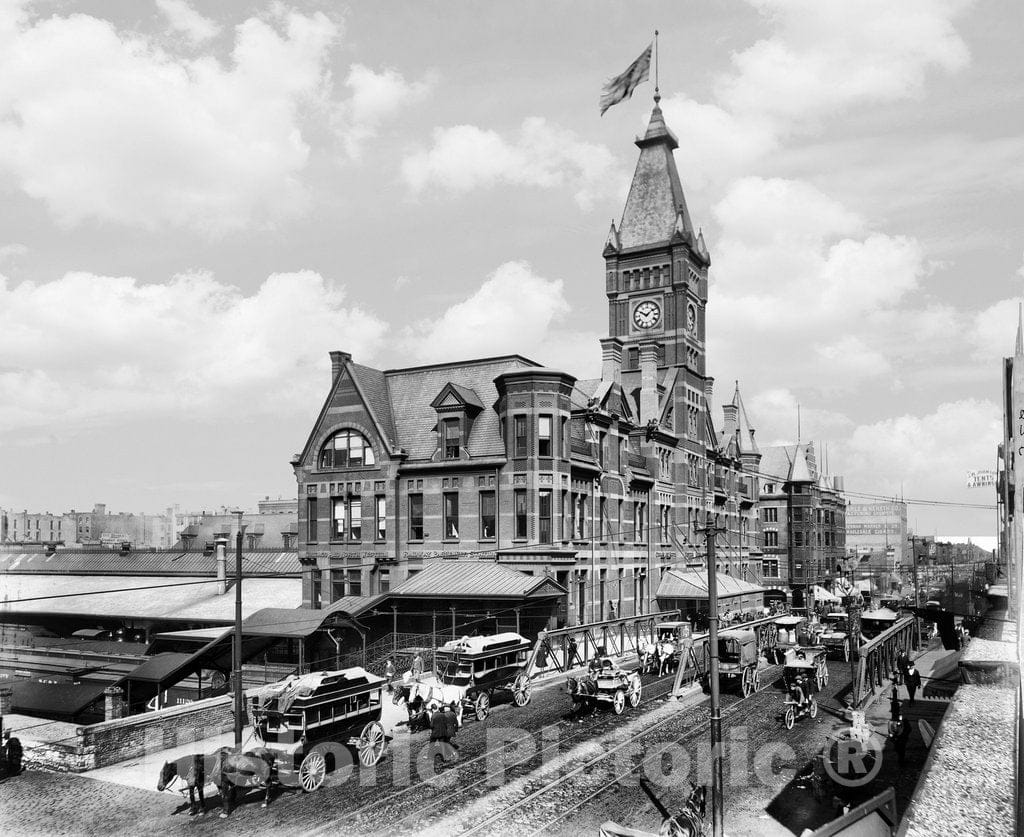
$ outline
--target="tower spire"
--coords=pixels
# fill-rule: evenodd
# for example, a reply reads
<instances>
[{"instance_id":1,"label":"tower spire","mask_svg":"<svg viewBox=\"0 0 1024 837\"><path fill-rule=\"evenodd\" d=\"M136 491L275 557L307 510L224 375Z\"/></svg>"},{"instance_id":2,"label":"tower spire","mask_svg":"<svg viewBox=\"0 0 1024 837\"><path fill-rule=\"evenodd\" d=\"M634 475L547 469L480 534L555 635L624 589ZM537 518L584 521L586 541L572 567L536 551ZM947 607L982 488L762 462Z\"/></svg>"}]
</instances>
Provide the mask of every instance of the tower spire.
<instances>
[{"instance_id":1,"label":"tower spire","mask_svg":"<svg viewBox=\"0 0 1024 837\"><path fill-rule=\"evenodd\" d=\"M661 98L659 86L659 55L658 38L659 32L655 29L654 36L654 48L655 70L655 81L654 100L656 107L660 102Z\"/></svg>"}]
</instances>

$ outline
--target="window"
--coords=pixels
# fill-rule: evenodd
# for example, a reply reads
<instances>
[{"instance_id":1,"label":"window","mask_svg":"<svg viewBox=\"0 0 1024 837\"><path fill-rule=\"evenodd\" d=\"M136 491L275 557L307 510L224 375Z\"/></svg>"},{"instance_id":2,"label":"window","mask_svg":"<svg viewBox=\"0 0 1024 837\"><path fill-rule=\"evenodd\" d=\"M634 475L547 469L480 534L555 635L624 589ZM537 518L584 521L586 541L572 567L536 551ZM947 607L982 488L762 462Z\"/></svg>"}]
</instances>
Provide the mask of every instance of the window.
<instances>
[{"instance_id":1,"label":"window","mask_svg":"<svg viewBox=\"0 0 1024 837\"><path fill-rule=\"evenodd\" d=\"M610 526L609 528L607 501L606 497L602 496L599 501L599 536L602 541L607 539Z\"/></svg>"},{"instance_id":2,"label":"window","mask_svg":"<svg viewBox=\"0 0 1024 837\"><path fill-rule=\"evenodd\" d=\"M356 497L347 498L333 498L331 502L331 531L330 540L335 541L343 541L347 540L357 542L361 540L361 498Z\"/></svg>"},{"instance_id":3,"label":"window","mask_svg":"<svg viewBox=\"0 0 1024 837\"><path fill-rule=\"evenodd\" d=\"M634 542L643 543L647 541L646 535L647 525L647 507L646 503L634 503Z\"/></svg>"},{"instance_id":4,"label":"window","mask_svg":"<svg viewBox=\"0 0 1024 837\"><path fill-rule=\"evenodd\" d=\"M791 514L791 518L794 523L799 523L804 521L804 508L797 507L792 509Z\"/></svg>"},{"instance_id":5,"label":"window","mask_svg":"<svg viewBox=\"0 0 1024 837\"><path fill-rule=\"evenodd\" d=\"M358 569L351 569L347 571L348 585L348 595L353 596L360 596L362 589L361 571Z\"/></svg>"},{"instance_id":6,"label":"window","mask_svg":"<svg viewBox=\"0 0 1024 837\"><path fill-rule=\"evenodd\" d=\"M311 542L316 542L318 537L317 528L317 497L307 497L307 540Z\"/></svg>"},{"instance_id":7,"label":"window","mask_svg":"<svg viewBox=\"0 0 1024 837\"><path fill-rule=\"evenodd\" d=\"M561 440L562 450L561 456L564 458L569 458L570 454L570 427L568 418L563 417L562 420Z\"/></svg>"},{"instance_id":8,"label":"window","mask_svg":"<svg viewBox=\"0 0 1024 837\"><path fill-rule=\"evenodd\" d=\"M542 416L538 417L538 456L547 457L552 457L552 416Z\"/></svg>"},{"instance_id":9,"label":"window","mask_svg":"<svg viewBox=\"0 0 1024 837\"><path fill-rule=\"evenodd\" d=\"M444 538L449 539L455 539L459 538L459 496L457 492L445 492L443 495L443 524Z\"/></svg>"},{"instance_id":10,"label":"window","mask_svg":"<svg viewBox=\"0 0 1024 837\"><path fill-rule=\"evenodd\" d=\"M409 540L423 540L424 536L423 513L423 494L409 494Z\"/></svg>"},{"instance_id":11,"label":"window","mask_svg":"<svg viewBox=\"0 0 1024 837\"><path fill-rule=\"evenodd\" d=\"M564 540L569 540L572 536L572 517L570 499L570 495L568 491L562 491L561 496L562 535Z\"/></svg>"},{"instance_id":12,"label":"window","mask_svg":"<svg viewBox=\"0 0 1024 837\"><path fill-rule=\"evenodd\" d=\"M636 347L627 348L626 365L626 369L631 370L639 369L639 349Z\"/></svg>"},{"instance_id":13,"label":"window","mask_svg":"<svg viewBox=\"0 0 1024 837\"><path fill-rule=\"evenodd\" d=\"M458 459L460 454L461 440L461 423L459 418L447 418L442 421L442 446L444 459Z\"/></svg>"},{"instance_id":14,"label":"window","mask_svg":"<svg viewBox=\"0 0 1024 837\"><path fill-rule=\"evenodd\" d=\"M515 527L514 537L517 539L525 539L528 537L527 518L527 498L525 489L517 489L514 493L514 505Z\"/></svg>"},{"instance_id":15,"label":"window","mask_svg":"<svg viewBox=\"0 0 1024 837\"><path fill-rule=\"evenodd\" d=\"M346 584L344 571L332 571L331 576L331 601L334 602L344 598L346 594Z\"/></svg>"},{"instance_id":16,"label":"window","mask_svg":"<svg viewBox=\"0 0 1024 837\"><path fill-rule=\"evenodd\" d=\"M390 591L390 570L380 570L378 574L378 593L385 593Z\"/></svg>"},{"instance_id":17,"label":"window","mask_svg":"<svg viewBox=\"0 0 1024 837\"><path fill-rule=\"evenodd\" d=\"M322 570L314 570L310 572L311 590L311 604L313 608L317 609L321 607L322 601Z\"/></svg>"},{"instance_id":18,"label":"window","mask_svg":"<svg viewBox=\"0 0 1024 837\"><path fill-rule=\"evenodd\" d=\"M607 445L607 433L601 432L598 436L598 464L603 468L608 460L606 449Z\"/></svg>"},{"instance_id":19,"label":"window","mask_svg":"<svg viewBox=\"0 0 1024 837\"><path fill-rule=\"evenodd\" d=\"M319 468L324 469L347 468L355 468L375 465L375 459L372 446L358 431L345 429L337 432L329 438L321 450L319 460Z\"/></svg>"},{"instance_id":20,"label":"window","mask_svg":"<svg viewBox=\"0 0 1024 837\"><path fill-rule=\"evenodd\" d=\"M766 530L764 533L764 541L766 547L776 547L779 545L778 536L778 532L775 530Z\"/></svg>"},{"instance_id":21,"label":"window","mask_svg":"<svg viewBox=\"0 0 1024 837\"><path fill-rule=\"evenodd\" d=\"M386 498L383 496L375 496L375 539L381 541L386 540L387 535L386 512Z\"/></svg>"},{"instance_id":22,"label":"window","mask_svg":"<svg viewBox=\"0 0 1024 837\"><path fill-rule=\"evenodd\" d=\"M527 456L527 439L526 416L522 415L513 416L514 450L514 456L519 457L523 457Z\"/></svg>"},{"instance_id":23,"label":"window","mask_svg":"<svg viewBox=\"0 0 1024 837\"><path fill-rule=\"evenodd\" d=\"M763 522L777 522L778 518L778 509L775 507L767 507L762 510L763 514Z\"/></svg>"},{"instance_id":24,"label":"window","mask_svg":"<svg viewBox=\"0 0 1024 837\"><path fill-rule=\"evenodd\" d=\"M762 576L774 578L779 577L779 563L777 559L762 559Z\"/></svg>"},{"instance_id":25,"label":"window","mask_svg":"<svg viewBox=\"0 0 1024 837\"><path fill-rule=\"evenodd\" d=\"M486 491L480 493L480 539L494 539L496 536L496 496L494 491Z\"/></svg>"},{"instance_id":26,"label":"window","mask_svg":"<svg viewBox=\"0 0 1024 837\"><path fill-rule=\"evenodd\" d=\"M350 524L349 526L350 540L354 542L361 542L361 533L362 501L360 496L354 496L349 498L349 512Z\"/></svg>"},{"instance_id":27,"label":"window","mask_svg":"<svg viewBox=\"0 0 1024 837\"><path fill-rule=\"evenodd\" d=\"M538 534L539 542L543 544L547 544L552 542L552 531L551 527L552 509L552 491L546 489L540 491L538 495L538 515L539 529Z\"/></svg>"},{"instance_id":28,"label":"window","mask_svg":"<svg viewBox=\"0 0 1024 837\"><path fill-rule=\"evenodd\" d=\"M771 494L775 493L775 488L774 484L770 483L765 484L764 492L767 494Z\"/></svg>"},{"instance_id":29,"label":"window","mask_svg":"<svg viewBox=\"0 0 1024 837\"><path fill-rule=\"evenodd\" d=\"M574 495L573 522L573 536L578 539L582 539L586 537L585 529L586 507L586 495L581 493Z\"/></svg>"},{"instance_id":30,"label":"window","mask_svg":"<svg viewBox=\"0 0 1024 837\"><path fill-rule=\"evenodd\" d=\"M805 543L804 533L801 531L797 531L793 533L793 545L796 547L803 547Z\"/></svg>"}]
</instances>

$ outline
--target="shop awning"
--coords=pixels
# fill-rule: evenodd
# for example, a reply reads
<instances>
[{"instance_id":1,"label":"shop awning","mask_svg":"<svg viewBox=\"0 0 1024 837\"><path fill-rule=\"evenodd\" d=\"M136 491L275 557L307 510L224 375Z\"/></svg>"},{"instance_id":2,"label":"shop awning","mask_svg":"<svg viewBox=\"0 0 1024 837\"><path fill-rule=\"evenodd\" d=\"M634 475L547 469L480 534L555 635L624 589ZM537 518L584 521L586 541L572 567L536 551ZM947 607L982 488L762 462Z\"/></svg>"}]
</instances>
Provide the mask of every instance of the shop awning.
<instances>
[{"instance_id":1,"label":"shop awning","mask_svg":"<svg viewBox=\"0 0 1024 837\"><path fill-rule=\"evenodd\" d=\"M451 561L429 565L390 592L392 598L485 599L518 598L545 598L563 596L567 591L551 577L530 575L492 562Z\"/></svg>"},{"instance_id":2,"label":"shop awning","mask_svg":"<svg viewBox=\"0 0 1024 837\"><path fill-rule=\"evenodd\" d=\"M662 578L656 594L657 598L672 599L708 599L707 576L701 572L687 572L674 569L669 569ZM717 593L719 598L728 598L751 594L764 593L765 588L726 574L716 573Z\"/></svg>"}]
</instances>

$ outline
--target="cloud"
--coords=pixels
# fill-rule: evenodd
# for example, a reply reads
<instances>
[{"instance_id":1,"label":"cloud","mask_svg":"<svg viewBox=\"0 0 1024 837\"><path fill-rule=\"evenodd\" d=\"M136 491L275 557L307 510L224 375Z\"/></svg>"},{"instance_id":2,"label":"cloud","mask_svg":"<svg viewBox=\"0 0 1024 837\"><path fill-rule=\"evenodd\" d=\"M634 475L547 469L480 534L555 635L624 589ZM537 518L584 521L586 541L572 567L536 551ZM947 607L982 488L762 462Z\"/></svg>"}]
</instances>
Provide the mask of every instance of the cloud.
<instances>
[{"instance_id":1,"label":"cloud","mask_svg":"<svg viewBox=\"0 0 1024 837\"><path fill-rule=\"evenodd\" d=\"M323 397L329 374L328 352L344 334L345 348L370 359L379 351L388 326L378 318L346 302L345 291L312 271L270 275L255 293L247 295L205 273L182 274L163 284L142 284L133 278L71 273L44 285L26 282L13 286L0 276L0 432L5 434L113 424L145 416L237 417L239 403L249 412L272 414L298 407L303 411Z\"/></svg>"},{"instance_id":2,"label":"cloud","mask_svg":"<svg viewBox=\"0 0 1024 837\"><path fill-rule=\"evenodd\" d=\"M221 31L221 27L195 10L186 0L156 0L156 5L164 15L172 29L185 35L192 45L199 45L215 37Z\"/></svg>"},{"instance_id":3,"label":"cloud","mask_svg":"<svg viewBox=\"0 0 1024 837\"><path fill-rule=\"evenodd\" d=\"M431 188L456 194L464 194L476 189L505 185L531 186L547 189L570 190L580 208L589 209L601 196L623 192L625 188L616 175L613 155L605 146L580 140L572 131L552 125L539 116L525 119L515 139L507 139L496 131L465 125L434 129L432 146L428 149L419 149L406 156L402 164L403 177L415 196Z\"/></svg>"},{"instance_id":4,"label":"cloud","mask_svg":"<svg viewBox=\"0 0 1024 837\"><path fill-rule=\"evenodd\" d=\"M111 23L81 14L30 19L23 13L0 21L0 174L7 174L22 191L45 204L60 223L70 226L92 221L155 229L170 225L216 235L251 226L268 227L303 213L309 198L300 177L311 155L303 133L304 114L329 94L328 51L339 30L322 12L305 15L278 8L273 16L249 19L236 27L230 59L226 64L209 55L189 59L173 55L145 35L118 31Z\"/></svg>"},{"instance_id":5,"label":"cloud","mask_svg":"<svg viewBox=\"0 0 1024 837\"><path fill-rule=\"evenodd\" d=\"M26 246L19 243L13 243L5 245L0 245L0 263L26 254L29 250Z\"/></svg>"},{"instance_id":6,"label":"cloud","mask_svg":"<svg viewBox=\"0 0 1024 837\"><path fill-rule=\"evenodd\" d=\"M360 64L353 64L344 84L351 90L351 97L339 106L335 114L336 129L350 158L356 159L360 157L363 144L377 135L383 122L394 115L404 106L421 101L430 94L436 82L434 75L430 74L418 81L408 82L395 69L386 69L378 73Z\"/></svg>"},{"instance_id":7,"label":"cloud","mask_svg":"<svg viewBox=\"0 0 1024 837\"><path fill-rule=\"evenodd\" d=\"M561 280L549 280L535 274L526 262L508 262L499 266L472 295L450 307L438 317L425 319L406 329L401 340L402 352L425 363L456 360L509 353L518 353L577 375L594 366L598 351L597 335L582 334L564 330L563 323L570 310Z\"/></svg>"}]
</instances>

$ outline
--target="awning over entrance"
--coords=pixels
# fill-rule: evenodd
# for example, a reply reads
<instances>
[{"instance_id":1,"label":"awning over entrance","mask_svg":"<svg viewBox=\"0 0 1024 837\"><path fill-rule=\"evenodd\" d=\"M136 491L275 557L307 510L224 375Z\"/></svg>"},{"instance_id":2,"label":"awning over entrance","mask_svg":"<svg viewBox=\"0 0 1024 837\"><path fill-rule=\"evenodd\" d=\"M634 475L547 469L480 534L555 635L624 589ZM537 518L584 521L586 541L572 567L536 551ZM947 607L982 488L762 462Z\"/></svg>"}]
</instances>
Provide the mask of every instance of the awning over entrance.
<instances>
[{"instance_id":1,"label":"awning over entrance","mask_svg":"<svg viewBox=\"0 0 1024 837\"><path fill-rule=\"evenodd\" d=\"M545 576L534 576L490 562L453 562L429 565L390 592L391 598L436 597L441 599L470 598L494 599L507 598L545 598L565 595L567 591L552 578Z\"/></svg>"},{"instance_id":2,"label":"awning over entrance","mask_svg":"<svg viewBox=\"0 0 1024 837\"><path fill-rule=\"evenodd\" d=\"M662 578L656 594L657 598L675 599L679 598L694 599L708 599L707 576L700 572L687 572L674 569L669 569ZM718 598L727 598L764 592L765 588L719 572L716 576Z\"/></svg>"},{"instance_id":3,"label":"awning over entrance","mask_svg":"<svg viewBox=\"0 0 1024 837\"><path fill-rule=\"evenodd\" d=\"M13 710L18 713L36 715L44 717L73 719L94 703L102 699L104 688L116 684L108 682L83 682L78 684L62 683L57 684L32 681L14 680L7 683L13 692L12 696Z\"/></svg>"}]
</instances>

